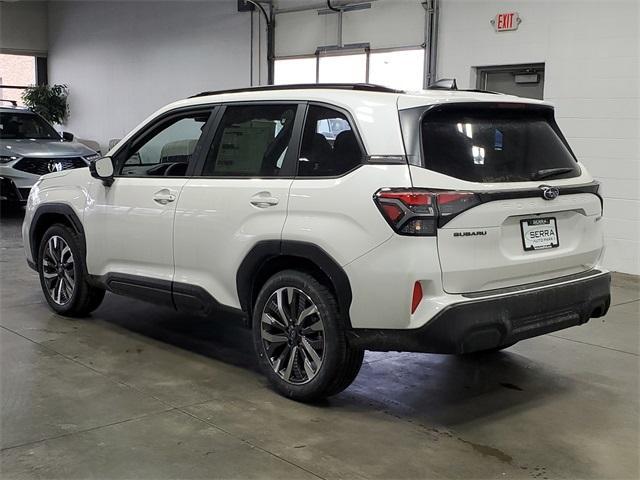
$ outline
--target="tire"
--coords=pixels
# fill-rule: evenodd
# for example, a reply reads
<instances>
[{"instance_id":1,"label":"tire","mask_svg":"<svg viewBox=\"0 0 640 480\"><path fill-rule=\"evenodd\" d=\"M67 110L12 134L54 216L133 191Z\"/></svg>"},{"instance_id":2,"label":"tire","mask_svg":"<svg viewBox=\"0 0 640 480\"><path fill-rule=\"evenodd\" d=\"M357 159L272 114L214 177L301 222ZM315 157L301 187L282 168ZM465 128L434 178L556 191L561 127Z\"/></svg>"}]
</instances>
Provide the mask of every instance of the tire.
<instances>
[{"instance_id":1,"label":"tire","mask_svg":"<svg viewBox=\"0 0 640 480\"><path fill-rule=\"evenodd\" d=\"M106 291L90 285L87 281L87 275L84 263L85 256L82 240L79 235L63 224L55 224L48 229L43 236L38 249L37 268L43 293L50 307L57 313L65 316L76 317L86 316L100 306Z\"/></svg>"},{"instance_id":2,"label":"tire","mask_svg":"<svg viewBox=\"0 0 640 480\"><path fill-rule=\"evenodd\" d=\"M334 295L311 275L293 270L286 270L275 275L268 280L259 293L254 307L252 320L254 345L260 366L274 388L284 396L302 402L312 402L337 394L349 386L358 374L363 360L364 350L350 346L345 335L345 327L340 317Z\"/></svg>"}]
</instances>

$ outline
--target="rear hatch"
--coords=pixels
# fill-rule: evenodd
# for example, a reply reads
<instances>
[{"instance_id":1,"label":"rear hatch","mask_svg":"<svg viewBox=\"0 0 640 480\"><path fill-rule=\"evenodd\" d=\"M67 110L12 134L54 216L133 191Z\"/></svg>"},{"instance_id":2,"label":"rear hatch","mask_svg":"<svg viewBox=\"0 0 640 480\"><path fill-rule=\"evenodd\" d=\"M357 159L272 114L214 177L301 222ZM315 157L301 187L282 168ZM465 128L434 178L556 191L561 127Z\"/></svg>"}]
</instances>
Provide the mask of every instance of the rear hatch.
<instances>
[{"instance_id":1,"label":"rear hatch","mask_svg":"<svg viewBox=\"0 0 640 480\"><path fill-rule=\"evenodd\" d=\"M419 123L419 131L412 136L416 139L413 152L408 144L413 186L435 192L438 209L438 249L444 290L450 293L471 293L537 282L584 272L593 268L599 260L603 245L601 200L597 193L598 186L577 161L554 119L552 108L546 105L509 103L459 103L431 107L419 115L401 115L404 134L411 118Z\"/></svg>"}]
</instances>

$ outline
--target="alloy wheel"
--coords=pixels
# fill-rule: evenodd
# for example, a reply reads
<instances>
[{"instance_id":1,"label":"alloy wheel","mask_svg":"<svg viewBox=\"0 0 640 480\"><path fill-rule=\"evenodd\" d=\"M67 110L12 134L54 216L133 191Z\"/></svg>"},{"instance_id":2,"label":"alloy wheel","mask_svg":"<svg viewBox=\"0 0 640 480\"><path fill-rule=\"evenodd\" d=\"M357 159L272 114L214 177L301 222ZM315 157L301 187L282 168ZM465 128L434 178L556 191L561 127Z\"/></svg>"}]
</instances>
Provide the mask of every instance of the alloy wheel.
<instances>
[{"instance_id":1,"label":"alloy wheel","mask_svg":"<svg viewBox=\"0 0 640 480\"><path fill-rule=\"evenodd\" d=\"M284 287L278 289L270 296L265 305L261 317L261 337L263 347L272 368L284 381L294 384L304 384L310 381L318 374L324 358L325 342L324 324L317 306L302 290L294 287Z\"/></svg>"},{"instance_id":2,"label":"alloy wheel","mask_svg":"<svg viewBox=\"0 0 640 480\"><path fill-rule=\"evenodd\" d=\"M73 294L75 287L75 282L74 259L70 248L66 241L60 236L54 235L48 239L42 258L42 268L45 285L51 299L58 305L64 305L69 302Z\"/></svg>"}]
</instances>

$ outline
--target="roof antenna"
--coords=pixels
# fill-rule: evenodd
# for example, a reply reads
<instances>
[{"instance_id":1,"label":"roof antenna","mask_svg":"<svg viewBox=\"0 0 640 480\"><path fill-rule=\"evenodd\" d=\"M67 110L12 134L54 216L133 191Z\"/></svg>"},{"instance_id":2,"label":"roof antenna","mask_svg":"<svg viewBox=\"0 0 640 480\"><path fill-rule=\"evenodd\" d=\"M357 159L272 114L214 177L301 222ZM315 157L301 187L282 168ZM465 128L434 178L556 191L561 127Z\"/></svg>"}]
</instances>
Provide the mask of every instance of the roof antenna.
<instances>
[{"instance_id":1,"label":"roof antenna","mask_svg":"<svg viewBox=\"0 0 640 480\"><path fill-rule=\"evenodd\" d=\"M458 90L456 80L455 78L451 79L442 79L438 80L427 87L427 89L432 90Z\"/></svg>"}]
</instances>

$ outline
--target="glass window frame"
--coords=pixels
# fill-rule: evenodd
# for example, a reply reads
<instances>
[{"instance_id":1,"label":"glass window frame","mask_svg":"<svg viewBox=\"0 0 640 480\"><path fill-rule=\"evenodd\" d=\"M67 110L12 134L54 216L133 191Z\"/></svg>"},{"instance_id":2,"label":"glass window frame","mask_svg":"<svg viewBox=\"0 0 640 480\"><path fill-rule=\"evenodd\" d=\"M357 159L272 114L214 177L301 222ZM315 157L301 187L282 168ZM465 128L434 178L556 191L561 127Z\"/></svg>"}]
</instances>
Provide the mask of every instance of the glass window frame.
<instances>
[{"instance_id":1,"label":"glass window frame","mask_svg":"<svg viewBox=\"0 0 640 480\"><path fill-rule=\"evenodd\" d=\"M369 79L370 55L370 49L362 50L349 51L349 50L333 52L322 52L317 54L316 65L316 83L368 83ZM323 60L329 62L332 60L344 60L350 62L346 65L342 65L343 69L342 72L355 62L363 62L364 71L357 71L356 76L361 76L362 80L358 79L350 79L345 80L339 79L326 79L326 76L329 76L329 72L323 72ZM325 80L320 79L324 74Z\"/></svg>"},{"instance_id":2,"label":"glass window frame","mask_svg":"<svg viewBox=\"0 0 640 480\"><path fill-rule=\"evenodd\" d=\"M114 178L145 178L149 179L174 178L188 178L192 176L197 165L199 165L203 151L207 151L206 146L209 142L210 130L213 122L216 117L219 110L219 105L215 104L208 104L181 108L169 111L153 119L139 130L119 149L112 156L113 162L115 166L114 171ZM126 161L138 147L144 144L166 128L177 121L181 118L194 114L208 112L209 112L209 117L202 130L202 134L197 143L191 160L188 165L185 175L175 176L131 175L124 175L121 173Z\"/></svg>"},{"instance_id":3,"label":"glass window frame","mask_svg":"<svg viewBox=\"0 0 640 480\"><path fill-rule=\"evenodd\" d=\"M251 101L226 102L220 105L209 128L207 142L205 147L201 153L195 166L192 176L196 178L227 179L293 179L296 172L301 140L301 130L306 112L306 102L302 101L288 100L254 100ZM278 175L274 176L254 175L203 175L205 165L209 151L212 147L217 133L220 127L225 112L228 107L241 106L259 106L261 105L292 105L296 106L296 110L290 142L283 161L283 165Z\"/></svg>"},{"instance_id":4,"label":"glass window frame","mask_svg":"<svg viewBox=\"0 0 640 480\"><path fill-rule=\"evenodd\" d=\"M310 82L288 81L290 82L278 82L278 74L275 72L274 85L282 85L302 83L317 83L318 79L318 66L316 57L314 55L310 56L305 56L283 57L275 59L275 61L281 60L285 62L295 60L313 60L313 80Z\"/></svg>"},{"instance_id":5,"label":"glass window frame","mask_svg":"<svg viewBox=\"0 0 640 480\"><path fill-rule=\"evenodd\" d=\"M19 100L15 100L17 106L24 107L24 104L21 99L22 95L27 88L38 85L45 85L48 83L47 72L47 57L38 54L8 50L0 53L7 55L10 55L22 57L32 57L34 60L34 82L31 84L4 84L0 83L0 90L18 91L21 92ZM13 99L4 99L4 101L0 103L0 107L5 106L14 101ZM0 78L0 81L7 81L5 79Z\"/></svg>"},{"instance_id":6,"label":"glass window frame","mask_svg":"<svg viewBox=\"0 0 640 480\"><path fill-rule=\"evenodd\" d=\"M425 61L425 49L421 47L415 47L417 48L386 49L370 51L368 57L367 82L407 91L414 91L424 89L426 86ZM383 56L403 53L408 54L414 52L418 54L421 64L416 67L420 69L420 75L413 78L419 82L419 85L415 86L410 82L404 84L396 84L392 85L381 81L372 80L372 72L374 76L382 72L375 67L376 63L371 61ZM412 77L411 73L406 70L402 70L407 77Z\"/></svg>"},{"instance_id":7,"label":"glass window frame","mask_svg":"<svg viewBox=\"0 0 640 480\"><path fill-rule=\"evenodd\" d=\"M280 60L303 59L315 59L315 83L319 83L320 71L320 58L331 56L348 56L358 54L365 54L366 58L365 84L370 82L371 63L370 60L371 54L382 53L389 53L410 50L420 50L424 53L425 49L425 45L410 45L410 46L370 49L372 48L359 48L339 50L322 50L318 49L314 54L306 55L297 55L276 57L274 62ZM422 88L426 88L425 63L423 54L423 83ZM291 82L286 83L280 83L277 85L284 85L291 84Z\"/></svg>"}]
</instances>

